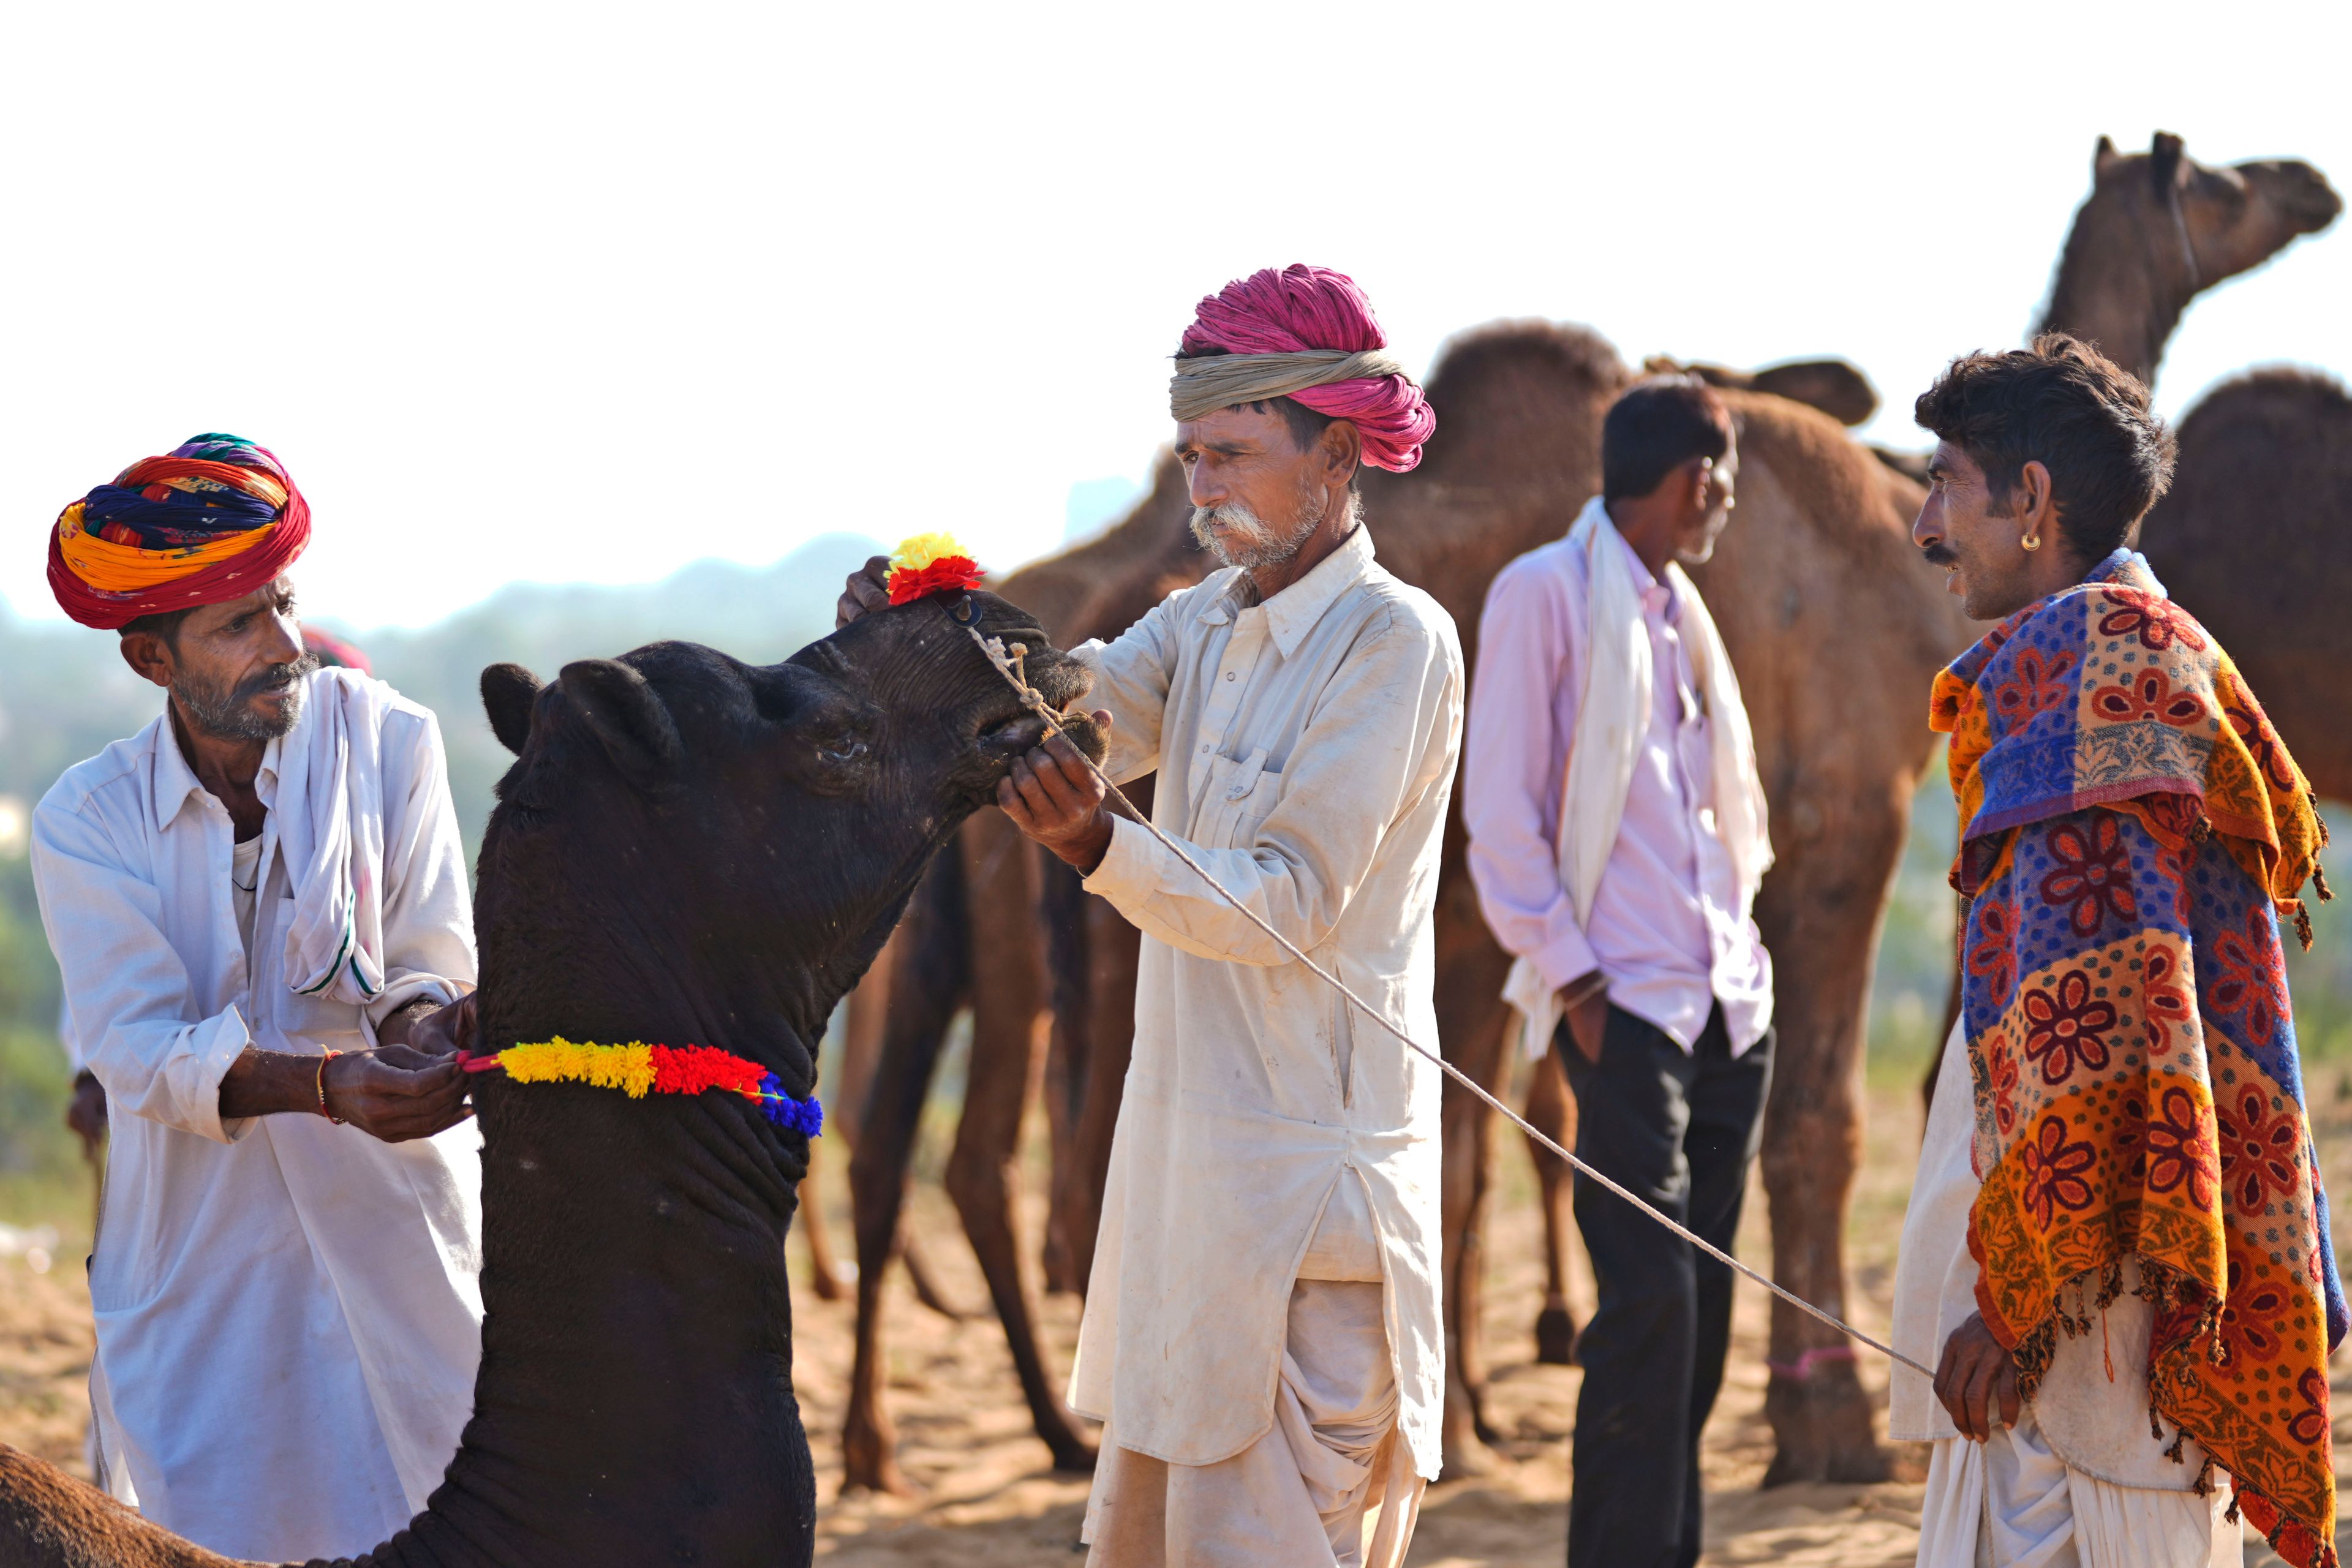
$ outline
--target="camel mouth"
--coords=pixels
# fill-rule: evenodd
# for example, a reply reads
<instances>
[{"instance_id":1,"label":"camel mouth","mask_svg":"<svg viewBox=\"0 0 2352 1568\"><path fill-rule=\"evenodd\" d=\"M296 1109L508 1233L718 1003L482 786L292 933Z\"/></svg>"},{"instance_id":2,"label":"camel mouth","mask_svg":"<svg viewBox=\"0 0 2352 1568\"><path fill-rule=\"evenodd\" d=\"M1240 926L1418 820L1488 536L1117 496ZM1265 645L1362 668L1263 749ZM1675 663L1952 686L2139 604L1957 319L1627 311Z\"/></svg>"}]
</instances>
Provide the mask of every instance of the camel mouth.
<instances>
[{"instance_id":1,"label":"camel mouth","mask_svg":"<svg viewBox=\"0 0 2352 1568\"><path fill-rule=\"evenodd\" d=\"M978 739L978 749L993 762L1008 764L1014 757L1024 754L1043 742L1047 731L1044 720L1024 710L982 729Z\"/></svg>"},{"instance_id":2,"label":"camel mouth","mask_svg":"<svg viewBox=\"0 0 2352 1568\"><path fill-rule=\"evenodd\" d=\"M1045 720L1025 710L982 729L978 739L978 750L993 762L1008 765L1013 759L1042 745L1049 731ZM1101 762L1107 751L1107 741L1090 716L1078 713L1056 712L1055 722L1083 753L1095 762Z\"/></svg>"}]
</instances>

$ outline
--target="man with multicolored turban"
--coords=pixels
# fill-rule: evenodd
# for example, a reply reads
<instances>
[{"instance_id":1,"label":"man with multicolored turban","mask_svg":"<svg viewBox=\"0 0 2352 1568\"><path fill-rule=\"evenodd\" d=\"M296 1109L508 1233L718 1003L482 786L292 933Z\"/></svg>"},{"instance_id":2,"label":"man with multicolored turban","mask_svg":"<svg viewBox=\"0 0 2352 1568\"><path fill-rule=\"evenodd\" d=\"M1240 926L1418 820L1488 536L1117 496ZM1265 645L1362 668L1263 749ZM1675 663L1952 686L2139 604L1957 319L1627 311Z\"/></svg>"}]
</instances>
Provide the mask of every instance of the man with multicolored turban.
<instances>
[{"instance_id":1,"label":"man with multicolored turban","mask_svg":"<svg viewBox=\"0 0 2352 1568\"><path fill-rule=\"evenodd\" d=\"M1437 1475L1443 1376L1438 1074L1296 962L1138 824L1107 813L1100 784L1059 738L1016 764L999 804L1144 932L1134 1036L1069 1404L1108 1423L1086 1529L1094 1564L1120 1568L1199 1563L1396 1568L1411 1539L1424 1480ZM1381 569L1359 513L1359 465L1411 470L1436 421L1352 281L1326 268L1261 270L1202 301L1178 353L1171 400L1196 535L1226 568L1164 600L1119 638L1073 650L1093 668L1115 778L1156 773L1154 823L1262 917L1412 1037L1434 1039L1433 910L1440 847L1459 742L1465 676L1454 625L1435 601ZM885 602L884 584L870 574L851 580L845 617Z\"/></svg>"},{"instance_id":2,"label":"man with multicolored turban","mask_svg":"<svg viewBox=\"0 0 2352 1568\"><path fill-rule=\"evenodd\" d=\"M98 1338L90 1384L102 1484L159 1522L228 1557L275 1561L355 1554L403 1527L438 1483L469 1413L479 1341L478 1146L453 1055L468 1030L475 966L467 880L435 717L353 668L325 668L305 649L286 572L310 538L309 507L275 456L235 437L206 435L137 465L66 509L50 536L50 581L64 609L82 624L119 632L121 657L166 694L154 723L66 773L34 814L33 864L46 928L66 983L67 1033L106 1096L114 1142L89 1279Z\"/></svg>"},{"instance_id":3,"label":"man with multicolored turban","mask_svg":"<svg viewBox=\"0 0 2352 1568\"><path fill-rule=\"evenodd\" d=\"M1893 1372L1891 1434L1932 1442L1919 1561L1924 1568L1968 1568L1983 1562L2107 1568L2202 1568L2242 1562L2242 1517L2298 1568L2335 1564L2335 1501L2327 1357L2348 1326L2300 1073L2279 932L2285 918L2309 941L2301 893L2318 875L2324 832L2307 784L2231 660L2133 551L2139 521L2168 483L2174 447L2141 384L2085 343L2048 333L2025 350L1958 358L1917 402L1917 421L1939 438L1915 537L1975 618L2000 623L1936 679L1929 721L1947 734L1961 833L1953 882L1969 900L1960 942L1962 1013L1944 1052L1898 1258L1894 1341L1938 1373Z\"/></svg>"}]
</instances>

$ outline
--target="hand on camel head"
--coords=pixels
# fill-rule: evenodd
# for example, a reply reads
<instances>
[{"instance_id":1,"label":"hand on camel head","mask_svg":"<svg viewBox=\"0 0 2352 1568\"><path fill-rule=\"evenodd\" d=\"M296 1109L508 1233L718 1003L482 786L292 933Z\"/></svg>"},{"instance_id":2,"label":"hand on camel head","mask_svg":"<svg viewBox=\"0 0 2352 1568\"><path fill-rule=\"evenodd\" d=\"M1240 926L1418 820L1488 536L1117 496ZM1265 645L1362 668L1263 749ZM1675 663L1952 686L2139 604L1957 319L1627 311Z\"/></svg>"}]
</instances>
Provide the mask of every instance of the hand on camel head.
<instances>
[{"instance_id":1,"label":"hand on camel head","mask_svg":"<svg viewBox=\"0 0 2352 1568\"><path fill-rule=\"evenodd\" d=\"M845 626L870 612L889 607L889 597L887 581L889 569L889 557L877 555L868 559L864 567L850 575L836 605L836 629Z\"/></svg>"},{"instance_id":2,"label":"hand on camel head","mask_svg":"<svg viewBox=\"0 0 2352 1568\"><path fill-rule=\"evenodd\" d=\"M1037 747L1013 760L1007 777L998 785L997 802L1021 831L1085 875L1099 866L1112 837L1112 814L1106 805L1107 787L1067 736L1053 732ZM1113 715L1098 709L1090 717L1107 743Z\"/></svg>"},{"instance_id":3,"label":"hand on camel head","mask_svg":"<svg viewBox=\"0 0 2352 1568\"><path fill-rule=\"evenodd\" d=\"M2021 1409L2016 1366L2012 1354L1995 1338L1979 1313L1971 1313L1950 1335L1944 1349L1934 1383L1935 1394L1951 1416L1961 1436L1979 1444L1991 1436L1996 1406L2001 1428L2013 1428Z\"/></svg>"}]
</instances>

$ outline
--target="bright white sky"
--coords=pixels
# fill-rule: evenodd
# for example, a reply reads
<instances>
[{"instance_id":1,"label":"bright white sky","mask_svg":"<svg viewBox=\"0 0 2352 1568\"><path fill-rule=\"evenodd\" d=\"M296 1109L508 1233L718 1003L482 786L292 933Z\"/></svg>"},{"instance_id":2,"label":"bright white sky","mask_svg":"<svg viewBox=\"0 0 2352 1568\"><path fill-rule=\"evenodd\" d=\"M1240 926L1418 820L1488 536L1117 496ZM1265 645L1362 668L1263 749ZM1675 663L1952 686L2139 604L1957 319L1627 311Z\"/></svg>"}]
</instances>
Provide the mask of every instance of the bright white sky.
<instances>
[{"instance_id":1,"label":"bright white sky","mask_svg":"<svg viewBox=\"0 0 2352 1568\"><path fill-rule=\"evenodd\" d=\"M61 505L132 459L215 428L274 447L313 500L320 532L299 573L308 609L361 626L430 621L513 580L648 581L706 554L765 563L818 532L955 527L986 563L1004 567L1060 543L1072 485L1144 473L1166 431L1165 361L1197 297L1258 266L1307 258L1357 276L1408 362L1424 366L1450 332L1502 316L1584 320L1634 358L1657 351L1743 365L1833 352L1862 365L1896 411L1953 352L2019 341L2041 299L2102 132L2130 151L2168 128L2204 162L2301 155L2352 187L2345 5L973 5L487 4L131 5L92 2L15 8L0 60L0 209L13 240L0 264L0 413L12 454L0 469L0 597L26 616L57 615L42 579L46 530ZM2200 301L2174 342L2158 392L2170 412L2234 369L2287 360L2352 374L2352 223ZM1899 412L1871 434L1914 443Z\"/></svg>"}]
</instances>

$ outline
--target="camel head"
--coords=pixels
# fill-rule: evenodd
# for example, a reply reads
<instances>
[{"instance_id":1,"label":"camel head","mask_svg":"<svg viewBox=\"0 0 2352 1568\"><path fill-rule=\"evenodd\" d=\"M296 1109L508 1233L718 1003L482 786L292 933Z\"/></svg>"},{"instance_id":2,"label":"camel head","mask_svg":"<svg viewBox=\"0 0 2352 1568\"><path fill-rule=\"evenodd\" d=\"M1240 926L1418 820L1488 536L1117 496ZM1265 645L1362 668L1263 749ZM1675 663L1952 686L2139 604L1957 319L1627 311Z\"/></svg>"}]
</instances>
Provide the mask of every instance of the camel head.
<instances>
[{"instance_id":1,"label":"camel head","mask_svg":"<svg viewBox=\"0 0 2352 1568\"><path fill-rule=\"evenodd\" d=\"M2116 361L2145 381L2152 378L2166 340L2186 305L2200 292L2260 265L2300 237L2325 229L2341 213L2342 200L2317 169L2297 160L2260 160L2216 168L2189 158L2180 136L2158 132L2146 153L2123 154L2103 135L2095 150L2093 191L2077 214L2042 325L2095 342Z\"/></svg>"},{"instance_id":2,"label":"camel head","mask_svg":"<svg viewBox=\"0 0 2352 1568\"><path fill-rule=\"evenodd\" d=\"M2095 152L2095 201L2105 198L2124 215L2154 251L2174 248L2184 271L2193 263L2198 289L2255 268L2300 237L2325 229L2340 213L2343 202L2320 172L2300 160L2258 160L2223 167L2207 166L2187 156L2181 137L2158 132L2146 154L2123 154L2103 135Z\"/></svg>"},{"instance_id":3,"label":"camel head","mask_svg":"<svg viewBox=\"0 0 2352 1568\"><path fill-rule=\"evenodd\" d=\"M653 1005L719 995L727 1008L780 1012L808 1040L871 957L929 857L968 815L990 802L1013 757L1036 744L1045 730L956 618L966 614L983 635L1025 645L1027 679L1055 710L1083 695L1091 679L1023 611L989 594L934 595L865 617L775 666L751 666L695 643L667 642L568 666L548 685L512 664L486 669L481 688L493 729L518 759L501 783L481 860L476 925L482 946L485 1038L535 1037L538 1027L584 1039L597 1024L580 1016L583 976L549 977L585 967L598 978L590 994L637 990ZM1100 752L1089 724L1072 722L1073 735Z\"/></svg>"}]
</instances>

